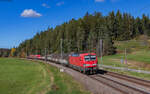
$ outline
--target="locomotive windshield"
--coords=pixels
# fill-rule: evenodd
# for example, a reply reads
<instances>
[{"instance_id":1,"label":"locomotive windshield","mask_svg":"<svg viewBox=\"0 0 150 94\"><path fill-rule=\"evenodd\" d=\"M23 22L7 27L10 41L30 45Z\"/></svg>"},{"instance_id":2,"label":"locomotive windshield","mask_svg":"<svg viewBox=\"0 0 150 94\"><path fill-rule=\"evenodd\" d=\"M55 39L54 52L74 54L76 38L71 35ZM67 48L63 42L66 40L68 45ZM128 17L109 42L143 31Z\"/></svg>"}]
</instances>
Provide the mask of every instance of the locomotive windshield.
<instances>
[{"instance_id":1,"label":"locomotive windshield","mask_svg":"<svg viewBox=\"0 0 150 94\"><path fill-rule=\"evenodd\" d=\"M85 56L84 59L85 57L85 61L90 61L90 56Z\"/></svg>"},{"instance_id":2,"label":"locomotive windshield","mask_svg":"<svg viewBox=\"0 0 150 94\"><path fill-rule=\"evenodd\" d=\"M89 61L96 60L96 56L94 55L87 55L89 56L84 56L85 60L85 61Z\"/></svg>"},{"instance_id":3,"label":"locomotive windshield","mask_svg":"<svg viewBox=\"0 0 150 94\"><path fill-rule=\"evenodd\" d=\"M96 56L92 55L94 56L91 56L91 60L96 60Z\"/></svg>"}]
</instances>

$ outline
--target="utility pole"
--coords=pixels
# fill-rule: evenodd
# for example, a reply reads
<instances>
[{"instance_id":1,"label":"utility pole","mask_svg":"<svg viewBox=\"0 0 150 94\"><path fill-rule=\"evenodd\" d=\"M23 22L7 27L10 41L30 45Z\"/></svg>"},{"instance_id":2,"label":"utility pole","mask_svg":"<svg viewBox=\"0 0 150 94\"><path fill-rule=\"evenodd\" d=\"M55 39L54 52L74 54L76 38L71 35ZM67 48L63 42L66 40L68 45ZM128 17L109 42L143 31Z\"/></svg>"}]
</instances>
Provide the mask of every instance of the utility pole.
<instances>
[{"instance_id":1,"label":"utility pole","mask_svg":"<svg viewBox=\"0 0 150 94\"><path fill-rule=\"evenodd\" d=\"M125 47L125 64L127 64L127 51Z\"/></svg>"},{"instance_id":2,"label":"utility pole","mask_svg":"<svg viewBox=\"0 0 150 94\"><path fill-rule=\"evenodd\" d=\"M45 61L47 61L47 49L45 47Z\"/></svg>"},{"instance_id":3,"label":"utility pole","mask_svg":"<svg viewBox=\"0 0 150 94\"><path fill-rule=\"evenodd\" d=\"M68 40L68 52L71 52L71 47L72 41L70 40Z\"/></svg>"},{"instance_id":4,"label":"utility pole","mask_svg":"<svg viewBox=\"0 0 150 94\"><path fill-rule=\"evenodd\" d=\"M36 56L38 54L38 50L36 48Z\"/></svg>"},{"instance_id":5,"label":"utility pole","mask_svg":"<svg viewBox=\"0 0 150 94\"><path fill-rule=\"evenodd\" d=\"M61 44L60 42L61 54L61 59L62 57L62 46L63 42L62 44L62 39L60 40Z\"/></svg>"},{"instance_id":6,"label":"utility pole","mask_svg":"<svg viewBox=\"0 0 150 94\"><path fill-rule=\"evenodd\" d=\"M28 56L27 45L26 48L26 59Z\"/></svg>"},{"instance_id":7,"label":"utility pole","mask_svg":"<svg viewBox=\"0 0 150 94\"><path fill-rule=\"evenodd\" d=\"M100 51L101 63L103 63L103 41L104 40L100 39Z\"/></svg>"}]
</instances>

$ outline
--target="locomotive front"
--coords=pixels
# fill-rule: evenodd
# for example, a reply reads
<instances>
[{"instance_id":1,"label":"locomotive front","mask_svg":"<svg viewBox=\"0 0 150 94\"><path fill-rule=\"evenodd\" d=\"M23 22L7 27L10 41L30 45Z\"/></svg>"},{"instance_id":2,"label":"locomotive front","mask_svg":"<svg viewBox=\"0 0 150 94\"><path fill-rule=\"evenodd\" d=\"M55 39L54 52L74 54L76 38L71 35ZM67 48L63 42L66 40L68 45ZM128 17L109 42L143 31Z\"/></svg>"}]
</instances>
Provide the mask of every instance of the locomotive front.
<instances>
[{"instance_id":1,"label":"locomotive front","mask_svg":"<svg viewBox=\"0 0 150 94\"><path fill-rule=\"evenodd\" d=\"M87 53L80 56L85 59L82 60L84 61L83 65L84 71L88 72L92 72L92 73L97 71L98 67L98 60L96 54L92 53Z\"/></svg>"},{"instance_id":2,"label":"locomotive front","mask_svg":"<svg viewBox=\"0 0 150 94\"><path fill-rule=\"evenodd\" d=\"M89 73L96 73L98 69L98 62L97 57L95 53L83 53L81 54L73 54L69 56L69 65L73 68L79 70L80 72Z\"/></svg>"}]
</instances>

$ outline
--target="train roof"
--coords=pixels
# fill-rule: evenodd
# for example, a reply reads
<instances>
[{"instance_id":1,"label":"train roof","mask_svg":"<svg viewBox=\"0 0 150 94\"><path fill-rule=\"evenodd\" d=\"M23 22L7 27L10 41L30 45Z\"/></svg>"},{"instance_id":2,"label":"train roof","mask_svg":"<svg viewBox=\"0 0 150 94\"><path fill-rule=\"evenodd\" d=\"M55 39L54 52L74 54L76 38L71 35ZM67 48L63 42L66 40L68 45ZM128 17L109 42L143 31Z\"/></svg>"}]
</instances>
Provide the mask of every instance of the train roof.
<instances>
[{"instance_id":1,"label":"train roof","mask_svg":"<svg viewBox=\"0 0 150 94\"><path fill-rule=\"evenodd\" d=\"M75 54L71 54L71 56L78 57L78 56L91 55L97 55L94 53L73 53Z\"/></svg>"}]
</instances>

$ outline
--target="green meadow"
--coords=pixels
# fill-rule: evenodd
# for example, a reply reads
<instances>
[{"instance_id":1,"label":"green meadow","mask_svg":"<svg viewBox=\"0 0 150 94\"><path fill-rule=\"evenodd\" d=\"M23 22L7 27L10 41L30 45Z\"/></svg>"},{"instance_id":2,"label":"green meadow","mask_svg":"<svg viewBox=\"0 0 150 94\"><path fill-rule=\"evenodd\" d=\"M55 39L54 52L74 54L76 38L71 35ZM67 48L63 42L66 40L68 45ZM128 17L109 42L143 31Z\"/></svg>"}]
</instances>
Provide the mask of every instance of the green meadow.
<instances>
[{"instance_id":1,"label":"green meadow","mask_svg":"<svg viewBox=\"0 0 150 94\"><path fill-rule=\"evenodd\" d=\"M71 77L64 73L59 72L59 70L58 69L47 64L44 64L40 62L24 60L12 58L0 58L0 94L89 94L89 92L85 91L83 87Z\"/></svg>"},{"instance_id":2,"label":"green meadow","mask_svg":"<svg viewBox=\"0 0 150 94\"><path fill-rule=\"evenodd\" d=\"M150 65L149 67L150 63L150 42L148 41L145 43L144 41L138 40L132 40L128 41L116 41L115 44L116 49L117 47L117 52L119 52L115 55L105 56L103 58L103 62L98 62L104 64L104 65L108 65L120 67L126 67L137 68L135 69L140 68L146 70L150 70ZM121 63L121 60L123 60L123 63ZM125 53L125 48L126 50L126 56ZM124 61L127 60L127 63Z\"/></svg>"},{"instance_id":3,"label":"green meadow","mask_svg":"<svg viewBox=\"0 0 150 94\"><path fill-rule=\"evenodd\" d=\"M101 64L117 67L124 67L134 69L138 69L143 70L150 71L150 41L148 40L146 41L141 39L139 40L140 39L136 40L122 41L115 41L115 44L114 44L117 50L117 54L116 55L104 56L103 59L102 63L100 57L99 59L99 63ZM148 74L144 74L132 72L125 72L118 70L106 69L106 70L118 72L123 74L127 74L132 76L141 77L139 78L149 79L150 81L150 76ZM125 48L126 50L126 57L125 54ZM127 60L127 62L124 61Z\"/></svg>"}]
</instances>

